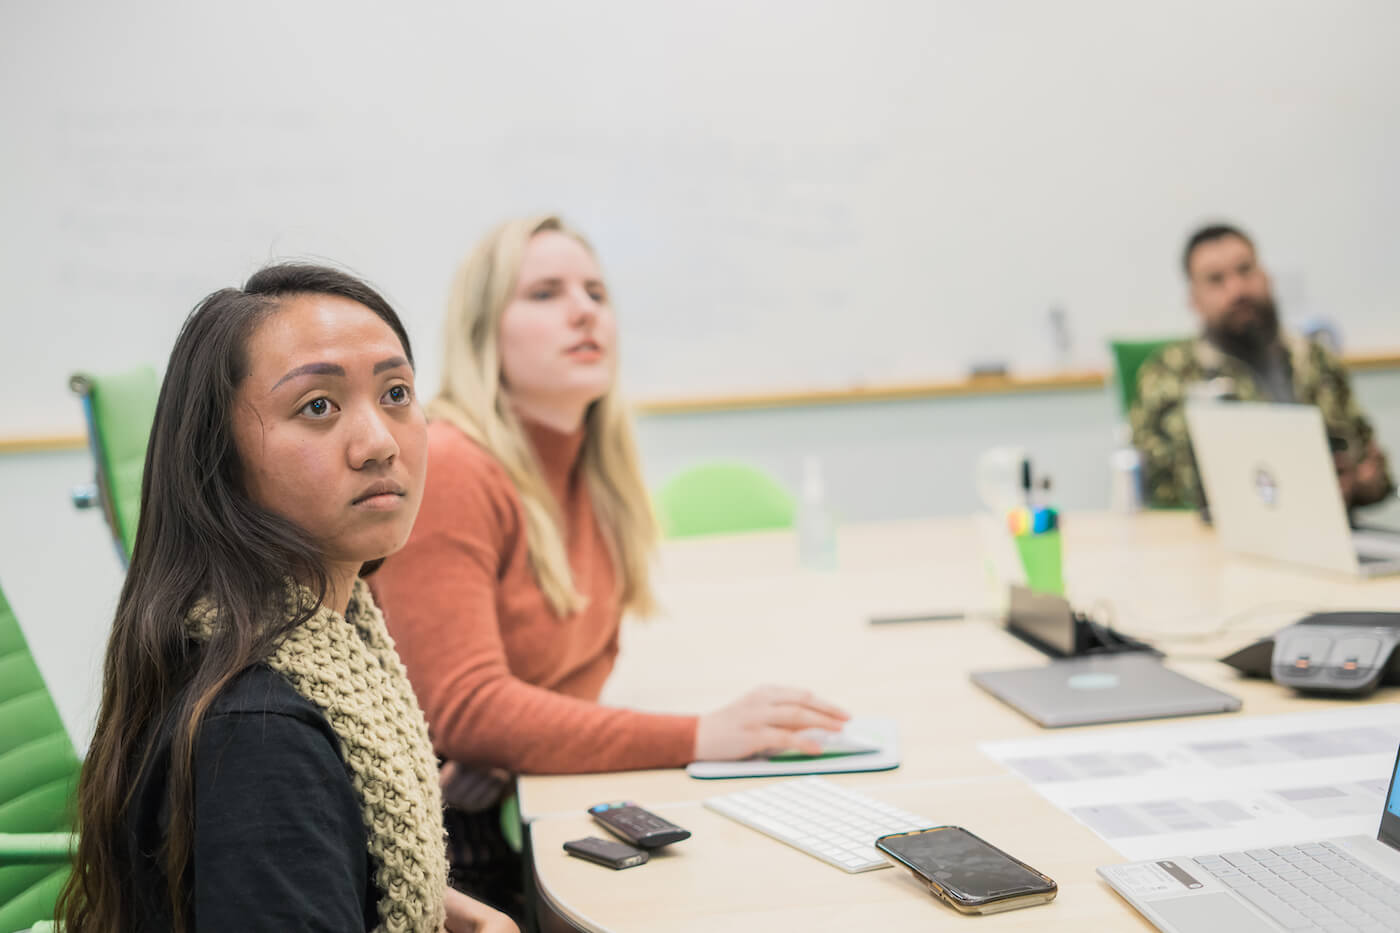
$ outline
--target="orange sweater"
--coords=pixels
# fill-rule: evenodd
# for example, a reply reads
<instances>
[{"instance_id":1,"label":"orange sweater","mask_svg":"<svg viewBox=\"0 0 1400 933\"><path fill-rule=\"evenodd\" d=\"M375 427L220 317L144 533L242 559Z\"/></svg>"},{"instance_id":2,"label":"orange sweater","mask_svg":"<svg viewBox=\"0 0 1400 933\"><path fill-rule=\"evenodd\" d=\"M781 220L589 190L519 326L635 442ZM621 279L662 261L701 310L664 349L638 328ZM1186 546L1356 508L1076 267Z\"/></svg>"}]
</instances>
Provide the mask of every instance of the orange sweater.
<instances>
[{"instance_id":1,"label":"orange sweater","mask_svg":"<svg viewBox=\"0 0 1400 933\"><path fill-rule=\"evenodd\" d=\"M522 773L568 773L682 766L692 758L697 717L653 714L601 706L596 701L617 656L620 616L613 563L576 464L585 432L566 435L534 424L526 427L566 525L566 543L576 588L589 599L583 610L562 620L549 607L529 565L523 507L515 487L498 461L452 425L439 421L429 425L429 463L423 502L409 542L369 579L427 720L437 752L468 767L498 767Z\"/></svg>"}]
</instances>

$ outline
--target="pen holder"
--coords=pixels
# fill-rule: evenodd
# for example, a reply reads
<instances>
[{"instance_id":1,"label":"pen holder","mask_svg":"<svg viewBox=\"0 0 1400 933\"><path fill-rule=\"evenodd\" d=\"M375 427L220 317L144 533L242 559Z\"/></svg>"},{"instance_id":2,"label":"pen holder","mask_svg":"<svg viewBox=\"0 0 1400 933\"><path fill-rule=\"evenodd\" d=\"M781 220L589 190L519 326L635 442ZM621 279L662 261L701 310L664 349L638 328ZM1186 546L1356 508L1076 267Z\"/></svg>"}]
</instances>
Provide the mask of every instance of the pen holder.
<instances>
[{"instance_id":1,"label":"pen holder","mask_svg":"<svg viewBox=\"0 0 1400 933\"><path fill-rule=\"evenodd\" d=\"M1064 585L1062 571L1062 553L1060 531L1055 530L1037 534L1018 535L1014 539L1026 575L1028 587L1035 592L1059 595L1064 595Z\"/></svg>"}]
</instances>

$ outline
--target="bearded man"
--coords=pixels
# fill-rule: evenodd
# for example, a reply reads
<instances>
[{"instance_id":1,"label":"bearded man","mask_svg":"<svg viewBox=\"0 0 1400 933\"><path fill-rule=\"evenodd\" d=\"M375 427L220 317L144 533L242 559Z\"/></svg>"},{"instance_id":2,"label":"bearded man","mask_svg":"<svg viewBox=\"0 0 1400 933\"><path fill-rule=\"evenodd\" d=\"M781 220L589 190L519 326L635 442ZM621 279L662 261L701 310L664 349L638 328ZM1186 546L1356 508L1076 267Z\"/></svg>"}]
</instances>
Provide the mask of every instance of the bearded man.
<instances>
[{"instance_id":1,"label":"bearded man","mask_svg":"<svg viewBox=\"0 0 1400 933\"><path fill-rule=\"evenodd\" d=\"M1190 288L1190 300L1202 327L1198 337L1167 346L1144 363L1138 373L1138 394L1130 412L1134 444L1143 458L1144 494L1154 507L1202 506L1205 500L1191 451L1183 402L1190 396L1315 405L1321 409L1337 464L1339 486L1348 508L1374 503L1391 493L1394 487L1373 430L1354 397L1344 367L1323 345L1281 331L1268 275L1258 261L1251 238L1234 226L1218 224L1199 229L1188 240L1181 260Z\"/></svg>"}]
</instances>

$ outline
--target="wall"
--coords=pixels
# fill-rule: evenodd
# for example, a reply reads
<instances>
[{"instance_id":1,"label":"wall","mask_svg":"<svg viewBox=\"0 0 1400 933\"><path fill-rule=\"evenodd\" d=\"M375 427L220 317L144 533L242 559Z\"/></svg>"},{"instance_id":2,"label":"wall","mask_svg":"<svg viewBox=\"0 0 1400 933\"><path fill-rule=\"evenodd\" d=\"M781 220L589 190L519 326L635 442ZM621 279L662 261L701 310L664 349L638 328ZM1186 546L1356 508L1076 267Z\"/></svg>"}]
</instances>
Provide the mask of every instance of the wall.
<instances>
[{"instance_id":1,"label":"wall","mask_svg":"<svg viewBox=\"0 0 1400 933\"><path fill-rule=\"evenodd\" d=\"M701 6L620 0L483 3L247 0L219 5L153 0L134 4L7 2L0 37L0 214L0 280L6 283L7 388L0 437L81 430L65 381L72 370L163 362L181 319L200 297L279 255L330 257L378 282L403 310L423 363L424 386L437 384L439 318L452 268L483 230L507 214L559 208L595 238L620 306L629 390L638 398L960 377L977 359L1005 360L1024 372L1102 362L1102 337L1188 330L1176 258L1187 229L1209 216L1232 216L1256 232L1287 317L1321 312L1338 318L1351 350L1392 350L1400 268L1392 253L1400 217L1399 5L1390 0L1175 0L1171 3L1017 0L714 0ZM1052 349L1046 318L1052 304L1064 307L1074 342L1063 358Z\"/></svg>"}]
</instances>

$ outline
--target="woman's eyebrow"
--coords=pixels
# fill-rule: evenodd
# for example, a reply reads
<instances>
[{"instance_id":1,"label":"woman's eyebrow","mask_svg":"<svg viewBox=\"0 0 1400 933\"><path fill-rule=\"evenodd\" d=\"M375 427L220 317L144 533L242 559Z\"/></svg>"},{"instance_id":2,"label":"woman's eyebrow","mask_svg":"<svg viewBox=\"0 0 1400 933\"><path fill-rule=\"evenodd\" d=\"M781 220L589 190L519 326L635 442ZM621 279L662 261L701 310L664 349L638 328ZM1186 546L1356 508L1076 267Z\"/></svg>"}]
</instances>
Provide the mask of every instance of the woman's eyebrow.
<instances>
[{"instance_id":1,"label":"woman's eyebrow","mask_svg":"<svg viewBox=\"0 0 1400 933\"><path fill-rule=\"evenodd\" d=\"M275 389L289 380L304 375L328 375L342 377L347 376L344 368L337 364L326 362L315 362L296 367L285 374L272 388ZM394 356L380 361L373 366L373 373L377 375L382 372L396 368L411 366L404 356Z\"/></svg>"},{"instance_id":2,"label":"woman's eyebrow","mask_svg":"<svg viewBox=\"0 0 1400 933\"><path fill-rule=\"evenodd\" d=\"M337 364L325 362L315 362L296 367L288 372L272 386L273 391L282 384L293 378L304 375L331 375L343 377L346 375L344 368Z\"/></svg>"}]
</instances>

